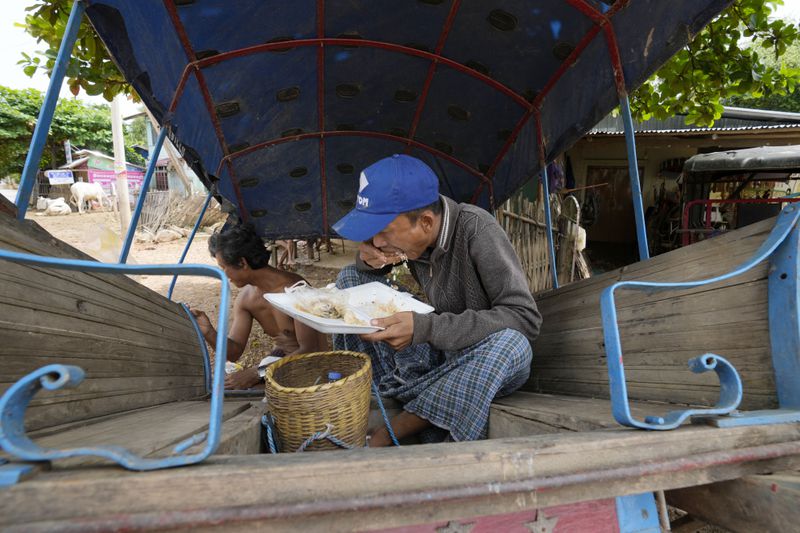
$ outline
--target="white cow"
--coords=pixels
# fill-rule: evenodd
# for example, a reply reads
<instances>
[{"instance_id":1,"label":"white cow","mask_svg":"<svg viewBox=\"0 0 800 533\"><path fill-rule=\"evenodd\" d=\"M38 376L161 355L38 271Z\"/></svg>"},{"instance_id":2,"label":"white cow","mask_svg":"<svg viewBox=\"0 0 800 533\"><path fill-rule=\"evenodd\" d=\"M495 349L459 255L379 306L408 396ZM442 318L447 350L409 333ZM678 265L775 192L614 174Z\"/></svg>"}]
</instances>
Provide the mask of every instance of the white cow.
<instances>
[{"instance_id":1,"label":"white cow","mask_svg":"<svg viewBox=\"0 0 800 533\"><path fill-rule=\"evenodd\" d=\"M37 209L44 211L42 215L51 216L68 215L71 213L71 209L62 196L55 199L51 199L43 197L39 197L37 201Z\"/></svg>"},{"instance_id":2,"label":"white cow","mask_svg":"<svg viewBox=\"0 0 800 533\"><path fill-rule=\"evenodd\" d=\"M109 207L113 209L113 205L107 196L99 183L76 182L70 186L71 196L70 203L77 206L79 213L83 213L84 202L94 200L98 201L102 208L104 201Z\"/></svg>"}]
</instances>

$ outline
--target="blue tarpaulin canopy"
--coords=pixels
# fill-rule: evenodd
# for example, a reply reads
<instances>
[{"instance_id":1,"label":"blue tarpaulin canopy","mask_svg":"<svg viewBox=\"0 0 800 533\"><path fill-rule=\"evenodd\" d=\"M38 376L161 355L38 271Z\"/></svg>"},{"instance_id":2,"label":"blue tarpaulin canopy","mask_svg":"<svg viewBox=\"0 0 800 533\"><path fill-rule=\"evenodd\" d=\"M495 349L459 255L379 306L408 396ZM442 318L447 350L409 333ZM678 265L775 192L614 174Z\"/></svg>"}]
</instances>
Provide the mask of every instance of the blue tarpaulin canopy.
<instances>
[{"instance_id":1,"label":"blue tarpaulin canopy","mask_svg":"<svg viewBox=\"0 0 800 533\"><path fill-rule=\"evenodd\" d=\"M120 68L207 186L233 204L242 220L252 221L265 238L329 235L331 225L353 207L360 170L381 157L404 152L424 159L439 175L443 194L491 209L539 172L542 153L548 161L567 148L618 104L618 93L636 88L731 0L537 0L402 0L293 0L91 0L86 13Z\"/></svg>"}]
</instances>

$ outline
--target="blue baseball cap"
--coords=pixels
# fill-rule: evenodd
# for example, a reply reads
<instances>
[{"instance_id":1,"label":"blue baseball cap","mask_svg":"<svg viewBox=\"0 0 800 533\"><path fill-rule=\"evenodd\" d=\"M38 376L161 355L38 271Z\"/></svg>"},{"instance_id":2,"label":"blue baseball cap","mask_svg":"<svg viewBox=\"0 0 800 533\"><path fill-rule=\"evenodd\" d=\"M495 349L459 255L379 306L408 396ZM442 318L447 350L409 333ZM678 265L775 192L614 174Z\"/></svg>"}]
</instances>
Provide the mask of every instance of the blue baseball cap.
<instances>
[{"instance_id":1,"label":"blue baseball cap","mask_svg":"<svg viewBox=\"0 0 800 533\"><path fill-rule=\"evenodd\" d=\"M439 184L438 177L429 166L419 159L406 155L396 154L380 160L363 170L360 176L356 207L332 226L339 235L353 241L366 241L382 230L400 214L427 206L439 199Z\"/></svg>"}]
</instances>

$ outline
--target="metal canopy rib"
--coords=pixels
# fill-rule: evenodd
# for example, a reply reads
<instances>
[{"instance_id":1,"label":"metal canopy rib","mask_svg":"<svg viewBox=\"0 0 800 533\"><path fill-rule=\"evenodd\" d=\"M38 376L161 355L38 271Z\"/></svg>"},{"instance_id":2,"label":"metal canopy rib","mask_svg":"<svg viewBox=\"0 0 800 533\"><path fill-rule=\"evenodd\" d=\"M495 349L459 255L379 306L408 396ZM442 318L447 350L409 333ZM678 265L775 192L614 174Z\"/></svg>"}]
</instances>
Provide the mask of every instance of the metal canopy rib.
<instances>
[{"instance_id":1,"label":"metal canopy rib","mask_svg":"<svg viewBox=\"0 0 800 533\"><path fill-rule=\"evenodd\" d=\"M430 88L438 63L436 60L432 60L429 67L420 95L418 104L409 130L408 139L414 139L415 135ZM449 14L444 24L433 55L441 57L441 53L453 24L458 10L460 6L460 0L453 0Z\"/></svg>"},{"instance_id":2,"label":"metal canopy rib","mask_svg":"<svg viewBox=\"0 0 800 533\"><path fill-rule=\"evenodd\" d=\"M403 144L407 144L448 161L478 178L485 183L489 182L488 178L481 172L461 160L419 141L383 132L355 130L345 131L321 131L277 138L254 145L226 156L220 162L218 169L231 160L269 147L289 142L324 137L369 137L395 141Z\"/></svg>"},{"instance_id":3,"label":"metal canopy rib","mask_svg":"<svg viewBox=\"0 0 800 533\"><path fill-rule=\"evenodd\" d=\"M222 151L224 156L229 153L229 148L225 140L217 114L204 76L200 68L194 68L194 72ZM177 10L174 0L164 0L164 6L167 11L190 64L196 63L197 59ZM228 164L227 168L239 207L241 216L246 222L249 218L249 214L245 206L238 181L235 175L232 165ZM176 90L176 94L170 107L171 112L178 105L180 93ZM182 93L186 81L183 77L178 87Z\"/></svg>"}]
</instances>

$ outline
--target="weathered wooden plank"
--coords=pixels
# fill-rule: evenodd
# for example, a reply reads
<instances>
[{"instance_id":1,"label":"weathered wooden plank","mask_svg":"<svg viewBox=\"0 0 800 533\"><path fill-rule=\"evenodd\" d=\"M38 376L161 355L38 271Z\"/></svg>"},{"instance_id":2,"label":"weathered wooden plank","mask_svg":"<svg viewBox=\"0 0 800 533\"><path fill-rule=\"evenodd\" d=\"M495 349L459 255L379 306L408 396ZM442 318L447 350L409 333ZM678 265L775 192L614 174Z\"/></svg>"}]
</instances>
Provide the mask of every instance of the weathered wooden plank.
<instances>
[{"instance_id":1,"label":"weathered wooden plank","mask_svg":"<svg viewBox=\"0 0 800 533\"><path fill-rule=\"evenodd\" d=\"M0 195L0 214L9 215L7 216L16 217L18 212L17 206L3 195Z\"/></svg>"},{"instance_id":2,"label":"weathered wooden plank","mask_svg":"<svg viewBox=\"0 0 800 533\"><path fill-rule=\"evenodd\" d=\"M215 455L251 455L267 451L263 443L261 420L264 409L263 404L259 401L248 401L248 408L240 413L234 415L224 421L221 431L222 437L219 445L215 451ZM204 445L201 443L189 449L186 453L199 453ZM234 400L226 400L226 404Z\"/></svg>"},{"instance_id":3,"label":"weathered wooden plank","mask_svg":"<svg viewBox=\"0 0 800 533\"><path fill-rule=\"evenodd\" d=\"M551 315L559 319L573 316L570 310L584 308L599 308L600 296L605 288L618 281L689 281L693 279L704 279L712 276L703 271L693 276L686 275L686 266L677 263L671 276L651 275L608 279L605 283L592 287L587 287L585 292L570 292L564 295L561 300L551 297L538 299ZM660 291L649 294L645 291L638 291L621 289L614 293L618 309L624 309L631 306L684 296L699 294L733 285L740 285L765 279L768 267L765 263L761 263L752 269L731 279L697 287L677 290ZM701 267L718 270L721 263L730 267L722 270L721 275L739 265L740 261L733 261L731 265L721 260L700 260L701 265L694 264L692 270ZM601 273L600 279L608 275ZM582 314L579 318L588 316L588 314ZM572 287L568 284L564 289Z\"/></svg>"},{"instance_id":4,"label":"weathered wooden plank","mask_svg":"<svg viewBox=\"0 0 800 533\"><path fill-rule=\"evenodd\" d=\"M38 309L29 307L24 303L17 305L10 305L0 300L0 316L13 318L13 323L18 326L28 325L32 326L45 325L49 328L82 334L95 334L130 342L140 341L161 349L170 349L191 342L197 347L198 339L194 330L186 330L183 336L170 338L157 328L150 331L143 329L134 329L128 324L110 321L113 319L124 320L124 313L113 317L109 317L109 322L104 323L91 319L83 319L78 311L71 316L58 313L49 312L41 305ZM191 327L187 317L185 323Z\"/></svg>"},{"instance_id":5,"label":"weathered wooden plank","mask_svg":"<svg viewBox=\"0 0 800 533\"><path fill-rule=\"evenodd\" d=\"M38 304L46 303L53 307L58 307L71 311L78 310L88 318L94 316L104 318L103 312L119 313L120 302L125 302L125 317L127 322L136 321L168 331L183 331L184 312L171 303L165 308L147 309L148 300L132 297L137 295L109 282L120 281L125 276L104 275L109 279L87 278L85 274L10 263L6 263L4 268L0 273L0 283L7 284L6 298ZM44 302L36 296L45 289L49 298Z\"/></svg>"},{"instance_id":6,"label":"weathered wooden plank","mask_svg":"<svg viewBox=\"0 0 800 533\"><path fill-rule=\"evenodd\" d=\"M775 387L771 361L768 319L766 263L727 282L685 291L652 293L625 291L618 293L618 316L630 398L701 405L713 404L717 398L717 383L714 374L697 375L688 371L686 364L689 359L707 352L717 353L730 360L742 377L744 388L743 409L774 408ZM748 258L770 231L774 221L766 221L694 246L685 248L547 293L537 300L544 319L540 336L535 344L531 378L523 388L531 391L602 396L608 394L604 339L599 309L599 294L606 286L621 279L648 279L670 281L704 278L724 273Z\"/></svg>"},{"instance_id":7,"label":"weathered wooden plank","mask_svg":"<svg viewBox=\"0 0 800 533\"><path fill-rule=\"evenodd\" d=\"M134 390L121 394L113 394L109 391L102 391L92 396L88 396L75 400L65 399L61 402L32 405L28 410L25 422L28 430L32 430L46 427L52 424L60 424L82 420L87 414L102 413L118 413L150 406L163 404L175 401L175 397L193 399L198 399L205 396L204 387L190 386L172 386L165 388L152 388L145 390Z\"/></svg>"},{"instance_id":8,"label":"weathered wooden plank","mask_svg":"<svg viewBox=\"0 0 800 533\"><path fill-rule=\"evenodd\" d=\"M113 359L106 359L96 354L77 353L69 354L62 351L58 353L47 355L27 356L24 361L10 357L0 359L0 376L12 376L23 375L31 366L38 367L61 362L67 357L71 358L71 363L84 368L91 367L91 378L124 376L162 376L167 372L175 371L174 361L164 360L156 356L164 354L153 350L151 359L140 360L134 357L125 360ZM204 370L202 365L192 364L181 369L181 375L204 376ZM14 380L7 378L0 378L0 383ZM26 356L25 352L19 352L20 357Z\"/></svg>"},{"instance_id":9,"label":"weathered wooden plank","mask_svg":"<svg viewBox=\"0 0 800 533\"><path fill-rule=\"evenodd\" d=\"M205 375L201 351L196 332L181 307L123 275L91 274L15 264L1 261L0 284L4 287L0 299L0 393L22 376L46 364L55 363L76 364L86 371L87 379L77 387L39 394L29 407L26 425L30 430L178 400L197 398L205 393ZM82 259L91 258L54 238L34 223L0 215L0 247L41 255Z\"/></svg>"},{"instance_id":10,"label":"weathered wooden plank","mask_svg":"<svg viewBox=\"0 0 800 533\"><path fill-rule=\"evenodd\" d=\"M529 419L525 418L524 414L520 415L516 414L513 409L498 409L493 407L490 414L489 431L489 438L494 439L520 437L564 432L564 428L554 424L549 424L536 419ZM525 419L525 424L519 423L520 419Z\"/></svg>"},{"instance_id":11,"label":"weathered wooden plank","mask_svg":"<svg viewBox=\"0 0 800 533\"><path fill-rule=\"evenodd\" d=\"M319 531L363 530L525 510L662 489L668 489L739 477L746 474L800 466L800 424L738 428L687 427L668 432L646 432L630 430L567 433L499 440L346 451L213 458L197 467L145 473L130 473L107 469L44 473L28 481L6 489L0 503L0 525L9 530L33 531L72 527L180 527L187 528L244 525L281 530L290 527Z\"/></svg>"},{"instance_id":12,"label":"weathered wooden plank","mask_svg":"<svg viewBox=\"0 0 800 533\"><path fill-rule=\"evenodd\" d=\"M133 359L150 360L164 360L185 365L198 365L202 360L202 353L188 351L185 346L174 344L152 346L146 337L140 336L130 340L109 337L102 331L95 334L78 332L41 325L18 324L0 319L0 336L4 341L2 355L10 357L28 356L37 353L44 357L62 353L65 357L76 356L97 359L107 358L128 361ZM53 341L54 336L60 338L58 343Z\"/></svg>"},{"instance_id":13,"label":"weathered wooden plank","mask_svg":"<svg viewBox=\"0 0 800 533\"><path fill-rule=\"evenodd\" d=\"M489 425L490 438L499 438L516 437L555 432L571 431L620 430L624 428L613 419L610 400L584 397L517 392L507 397L496 399L491 406ZM660 415L681 406L657 402L631 402L630 408L633 415L641 419L648 415Z\"/></svg>"},{"instance_id":14,"label":"weathered wooden plank","mask_svg":"<svg viewBox=\"0 0 800 533\"><path fill-rule=\"evenodd\" d=\"M37 444L50 448L63 449L102 445L116 445L121 446L138 455L148 457L158 457L171 455L172 446L196 434L207 430L210 413L210 405L208 401L182 401L137 411L37 439ZM83 465L113 464L109 461L93 457L79 457L53 461L52 465L54 469L63 469ZM223 421L227 421L250 409L251 403L247 401L228 401L223 404Z\"/></svg>"},{"instance_id":15,"label":"weathered wooden plank","mask_svg":"<svg viewBox=\"0 0 800 533\"><path fill-rule=\"evenodd\" d=\"M192 389L197 387L198 376L189 376L172 375L168 376L152 376L101 378L99 379L87 378L74 389L61 389L54 391L41 391L31 403L32 406L49 406L52 410L58 404L87 400L100 399L107 399L111 402L114 397L121 397L153 391L168 391L172 389ZM204 387L198 387L198 395L205 392ZM59 423L63 422L62 418Z\"/></svg>"},{"instance_id":16,"label":"weathered wooden plank","mask_svg":"<svg viewBox=\"0 0 800 533\"><path fill-rule=\"evenodd\" d=\"M654 294L648 299L623 307L617 307L618 321L623 331L630 324L655 318L692 324L698 320L702 323L721 324L749 321L766 320L767 314L767 280L763 277L757 280L719 288L679 295L666 292ZM586 327L598 327L602 325L598 301L593 305L578 304L561 314L548 315L549 320L543 326L542 334L546 335L582 329ZM719 299L725 300L721 306L717 303Z\"/></svg>"},{"instance_id":17,"label":"weathered wooden plank","mask_svg":"<svg viewBox=\"0 0 800 533\"><path fill-rule=\"evenodd\" d=\"M103 294L110 293L116 298L128 297L132 303L138 306L147 306L152 303L152 310L167 318L177 315L182 316L182 311L176 302L165 304L165 298L126 276L110 274L84 273L34 267L28 267L34 270L52 272L53 276L72 280L76 283L82 283L89 288L100 287ZM29 220L22 222L15 219L0 215L0 245L6 249L42 255L90 260L94 258L55 238L33 221Z\"/></svg>"},{"instance_id":18,"label":"weathered wooden plank","mask_svg":"<svg viewBox=\"0 0 800 533\"><path fill-rule=\"evenodd\" d=\"M798 530L800 523L800 473L789 472L765 476L749 476L734 480L668 491L666 495L669 503L707 522L727 529L734 532L749 533L756 531L766 533L785 533Z\"/></svg>"},{"instance_id":19,"label":"weathered wooden plank","mask_svg":"<svg viewBox=\"0 0 800 533\"><path fill-rule=\"evenodd\" d=\"M598 294L608 285L621 280L680 281L709 278L725 273L745 259L751 257L768 235L775 223L774 217L722 235L687 247L680 248L644 261L635 263L606 273L569 284L556 290L551 290L537 295L537 301L557 309L556 305L567 296L586 297L594 292Z\"/></svg>"},{"instance_id":20,"label":"weathered wooden plank","mask_svg":"<svg viewBox=\"0 0 800 533\"><path fill-rule=\"evenodd\" d=\"M608 380L600 381L575 381L565 382L554 379L540 379L540 390L545 390L554 394L578 395L592 397L609 397ZM680 385L661 385L656 386L649 384L643 386L636 383L628 382L628 395L630 400L665 402L672 397L675 403L691 403L683 400L685 396ZM747 410L778 408L777 399L774 394L758 393L750 392L740 405L740 409ZM710 387L697 387L692 396L702 406L708 406L718 398L718 388Z\"/></svg>"},{"instance_id":21,"label":"weathered wooden plank","mask_svg":"<svg viewBox=\"0 0 800 533\"><path fill-rule=\"evenodd\" d=\"M497 515L470 516L456 520L447 520L397 528L381 529L381 533L431 533L443 531L463 531L473 533L522 533L527 532L548 533L553 531L563 533L580 533L584 532L599 533L619 533L620 529L617 516L615 499L610 498L550 507L527 511Z\"/></svg>"}]
</instances>

